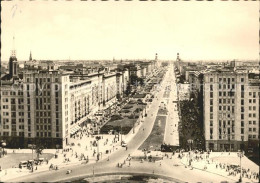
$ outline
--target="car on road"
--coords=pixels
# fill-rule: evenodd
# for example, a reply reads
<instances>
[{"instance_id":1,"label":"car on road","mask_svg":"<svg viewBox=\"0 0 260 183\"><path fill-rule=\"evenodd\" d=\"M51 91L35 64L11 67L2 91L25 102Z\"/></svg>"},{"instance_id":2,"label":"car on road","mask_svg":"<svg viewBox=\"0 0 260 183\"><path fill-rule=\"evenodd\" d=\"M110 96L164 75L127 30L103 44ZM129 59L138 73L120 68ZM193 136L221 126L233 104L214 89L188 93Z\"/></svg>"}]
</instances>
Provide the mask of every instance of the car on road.
<instances>
[{"instance_id":1,"label":"car on road","mask_svg":"<svg viewBox=\"0 0 260 183\"><path fill-rule=\"evenodd\" d=\"M126 147L127 145L127 143L123 141L122 141L121 145L122 147Z\"/></svg>"},{"instance_id":2,"label":"car on road","mask_svg":"<svg viewBox=\"0 0 260 183\"><path fill-rule=\"evenodd\" d=\"M28 162L26 161L21 161L19 164L19 168L23 168L27 167Z\"/></svg>"},{"instance_id":3,"label":"car on road","mask_svg":"<svg viewBox=\"0 0 260 183\"><path fill-rule=\"evenodd\" d=\"M68 174L72 173L72 170L67 170L66 174Z\"/></svg>"}]
</instances>

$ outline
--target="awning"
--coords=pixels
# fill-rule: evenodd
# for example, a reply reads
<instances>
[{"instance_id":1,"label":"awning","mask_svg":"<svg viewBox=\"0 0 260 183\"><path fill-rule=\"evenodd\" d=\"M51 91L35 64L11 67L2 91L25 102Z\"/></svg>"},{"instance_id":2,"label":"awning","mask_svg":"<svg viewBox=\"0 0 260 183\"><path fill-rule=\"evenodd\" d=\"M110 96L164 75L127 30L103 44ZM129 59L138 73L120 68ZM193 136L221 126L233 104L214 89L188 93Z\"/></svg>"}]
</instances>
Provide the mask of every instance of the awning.
<instances>
[{"instance_id":1,"label":"awning","mask_svg":"<svg viewBox=\"0 0 260 183\"><path fill-rule=\"evenodd\" d=\"M73 127L72 127L70 131L70 134L74 134L75 133L80 129L81 129L81 127L77 125Z\"/></svg>"}]
</instances>

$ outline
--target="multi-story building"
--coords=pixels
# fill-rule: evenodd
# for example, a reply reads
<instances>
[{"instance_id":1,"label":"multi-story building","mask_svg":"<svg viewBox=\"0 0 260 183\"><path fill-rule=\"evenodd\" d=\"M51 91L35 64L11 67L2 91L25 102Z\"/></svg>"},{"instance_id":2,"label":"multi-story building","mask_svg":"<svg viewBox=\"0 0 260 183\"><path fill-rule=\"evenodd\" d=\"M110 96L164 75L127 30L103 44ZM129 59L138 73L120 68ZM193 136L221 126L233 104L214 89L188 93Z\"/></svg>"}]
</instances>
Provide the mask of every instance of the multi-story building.
<instances>
[{"instance_id":1,"label":"multi-story building","mask_svg":"<svg viewBox=\"0 0 260 183\"><path fill-rule=\"evenodd\" d=\"M248 73L246 70L236 71L228 69L220 69L222 70L211 71L204 73L203 99L204 105L204 128L206 144L206 148L220 151L224 150L228 151L231 150L246 149L248 145L248 138L255 138L255 140L259 140L259 132L257 128L259 124L259 87L252 86L248 78ZM255 123L255 127L253 127L253 123Z\"/></svg>"},{"instance_id":2,"label":"multi-story building","mask_svg":"<svg viewBox=\"0 0 260 183\"><path fill-rule=\"evenodd\" d=\"M63 144L64 145L68 142L69 134L69 82L70 82L68 74L64 74L57 71L45 71L31 72L29 71L24 73L23 80L23 84L25 89L23 94L24 98L24 137L29 140L26 144L31 144L38 143L34 141L40 139L42 144L46 146L54 146Z\"/></svg>"},{"instance_id":3,"label":"multi-story building","mask_svg":"<svg viewBox=\"0 0 260 183\"><path fill-rule=\"evenodd\" d=\"M54 148L63 147L69 143L69 139L76 131L80 129L80 125L87 121L91 116L108 103L115 101L117 93L121 95L126 90L129 80L129 73L127 69L122 70L118 76L116 72L100 71L88 73L57 70L55 72L51 66L55 66L54 62L47 62L47 67L44 61L43 67L33 67L29 66L24 69L22 74L19 73L17 60L15 51L12 52L9 62L9 73L1 78L0 133L0 140L5 140L8 147L23 148L28 148L30 144L40 144L48 148ZM30 62L32 62L31 55Z\"/></svg>"}]
</instances>

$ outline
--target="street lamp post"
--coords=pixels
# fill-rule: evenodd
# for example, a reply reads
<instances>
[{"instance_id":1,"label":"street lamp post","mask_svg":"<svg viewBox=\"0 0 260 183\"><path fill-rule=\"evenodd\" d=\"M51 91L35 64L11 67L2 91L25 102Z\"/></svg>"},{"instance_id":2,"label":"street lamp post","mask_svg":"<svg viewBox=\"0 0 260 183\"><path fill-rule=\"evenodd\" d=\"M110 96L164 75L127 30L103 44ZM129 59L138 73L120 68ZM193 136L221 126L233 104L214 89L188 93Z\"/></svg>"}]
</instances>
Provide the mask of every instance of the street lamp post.
<instances>
[{"instance_id":1,"label":"street lamp post","mask_svg":"<svg viewBox=\"0 0 260 183\"><path fill-rule=\"evenodd\" d=\"M133 119L134 117L133 124L133 135L135 132L135 113L133 113Z\"/></svg>"},{"instance_id":2,"label":"street lamp post","mask_svg":"<svg viewBox=\"0 0 260 183\"><path fill-rule=\"evenodd\" d=\"M189 139L187 140L190 145L190 150L192 150L192 148L193 140L191 139Z\"/></svg>"},{"instance_id":3,"label":"street lamp post","mask_svg":"<svg viewBox=\"0 0 260 183\"><path fill-rule=\"evenodd\" d=\"M99 158L99 140L102 138L100 136L96 136L97 144L97 155Z\"/></svg>"},{"instance_id":4,"label":"street lamp post","mask_svg":"<svg viewBox=\"0 0 260 183\"><path fill-rule=\"evenodd\" d=\"M239 152L237 154L240 159L240 175L239 182L242 182L242 172L241 159L244 155L243 151Z\"/></svg>"}]
</instances>

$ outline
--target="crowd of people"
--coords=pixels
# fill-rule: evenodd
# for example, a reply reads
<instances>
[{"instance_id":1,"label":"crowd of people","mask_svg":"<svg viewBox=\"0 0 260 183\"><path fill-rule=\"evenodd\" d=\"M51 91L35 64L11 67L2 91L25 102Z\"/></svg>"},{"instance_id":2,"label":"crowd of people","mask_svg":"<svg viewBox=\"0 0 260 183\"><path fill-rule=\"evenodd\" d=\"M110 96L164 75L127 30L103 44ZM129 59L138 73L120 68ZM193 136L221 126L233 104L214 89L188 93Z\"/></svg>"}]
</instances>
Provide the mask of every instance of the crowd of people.
<instances>
[{"instance_id":1,"label":"crowd of people","mask_svg":"<svg viewBox=\"0 0 260 183\"><path fill-rule=\"evenodd\" d=\"M246 178L252 181L259 181L259 172L254 171L249 168L241 168L239 165L227 163L221 163L217 161L214 161L213 158L210 158L211 152L209 151L203 152L205 151L200 151L196 150L185 153L184 150L181 150L178 155L178 158L183 160L185 167L189 167L192 169L195 167L201 167L201 164L204 170L208 170L209 167L211 167L211 170L218 170L225 175L235 177L240 176L241 169L242 170L241 174L242 178ZM223 155L223 153L222 152L220 156L230 156L230 153Z\"/></svg>"}]
</instances>

